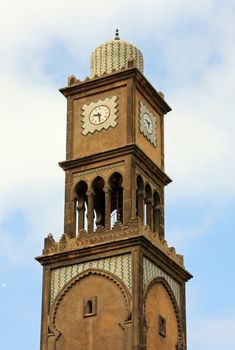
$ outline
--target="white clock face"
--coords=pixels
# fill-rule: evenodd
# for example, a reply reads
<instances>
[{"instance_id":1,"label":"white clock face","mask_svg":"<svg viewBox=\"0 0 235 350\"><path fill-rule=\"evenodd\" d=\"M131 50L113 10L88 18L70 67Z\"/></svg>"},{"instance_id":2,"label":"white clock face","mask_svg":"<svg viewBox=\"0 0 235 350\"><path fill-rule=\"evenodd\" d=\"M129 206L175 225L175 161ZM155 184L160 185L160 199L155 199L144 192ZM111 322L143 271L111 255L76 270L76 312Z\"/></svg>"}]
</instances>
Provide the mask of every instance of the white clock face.
<instances>
[{"instance_id":1,"label":"white clock face","mask_svg":"<svg viewBox=\"0 0 235 350\"><path fill-rule=\"evenodd\" d=\"M100 105L96 107L90 112L89 119L92 124L97 125L104 123L109 117L110 115L110 109L105 105Z\"/></svg>"},{"instance_id":2,"label":"white clock face","mask_svg":"<svg viewBox=\"0 0 235 350\"><path fill-rule=\"evenodd\" d=\"M118 97L114 96L110 97L108 96L103 99L99 99L98 101L93 101L87 104L83 104L81 107L81 122L82 122L81 126L82 130L81 133L85 136L90 133L91 134L104 130L108 130L110 128L115 128L119 122L117 122L118 116Z\"/></svg>"},{"instance_id":3,"label":"white clock face","mask_svg":"<svg viewBox=\"0 0 235 350\"><path fill-rule=\"evenodd\" d=\"M140 125L139 123L140 132L146 137L148 141L154 145L154 147L157 147L157 119L156 114L154 114L141 100L140 103L140 108L139 115Z\"/></svg>"},{"instance_id":4,"label":"white clock face","mask_svg":"<svg viewBox=\"0 0 235 350\"><path fill-rule=\"evenodd\" d=\"M145 128L148 133L148 134L152 134L153 130L153 125L152 120L148 114L149 113L144 113L143 117L143 121L144 125Z\"/></svg>"}]
</instances>

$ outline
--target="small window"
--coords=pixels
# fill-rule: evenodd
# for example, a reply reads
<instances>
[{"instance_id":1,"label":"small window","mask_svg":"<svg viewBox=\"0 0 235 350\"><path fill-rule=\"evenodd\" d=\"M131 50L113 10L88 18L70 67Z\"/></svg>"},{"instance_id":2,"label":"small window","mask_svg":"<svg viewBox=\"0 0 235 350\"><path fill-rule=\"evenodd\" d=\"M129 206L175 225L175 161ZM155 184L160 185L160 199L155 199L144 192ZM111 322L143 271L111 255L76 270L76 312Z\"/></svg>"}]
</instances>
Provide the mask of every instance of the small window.
<instances>
[{"instance_id":1,"label":"small window","mask_svg":"<svg viewBox=\"0 0 235 350\"><path fill-rule=\"evenodd\" d=\"M164 337L166 337L166 319L160 315L159 316L159 334Z\"/></svg>"},{"instance_id":2,"label":"small window","mask_svg":"<svg viewBox=\"0 0 235 350\"><path fill-rule=\"evenodd\" d=\"M92 300L88 300L87 304L87 308L86 313L89 314L93 313L93 304Z\"/></svg>"},{"instance_id":3,"label":"small window","mask_svg":"<svg viewBox=\"0 0 235 350\"><path fill-rule=\"evenodd\" d=\"M96 296L94 297L85 298L84 300L83 311L83 315L84 317L95 316L97 312L97 297Z\"/></svg>"}]
</instances>

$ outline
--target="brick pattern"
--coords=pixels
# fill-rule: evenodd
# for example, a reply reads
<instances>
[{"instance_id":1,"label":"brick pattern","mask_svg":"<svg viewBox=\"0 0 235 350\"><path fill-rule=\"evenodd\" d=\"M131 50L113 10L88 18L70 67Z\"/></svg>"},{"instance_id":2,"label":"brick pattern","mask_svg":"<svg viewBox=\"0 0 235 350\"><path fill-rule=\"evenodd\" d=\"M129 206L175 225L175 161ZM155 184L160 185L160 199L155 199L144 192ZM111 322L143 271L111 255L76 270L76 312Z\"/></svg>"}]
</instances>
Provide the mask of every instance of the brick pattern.
<instances>
[{"instance_id":1,"label":"brick pattern","mask_svg":"<svg viewBox=\"0 0 235 350\"><path fill-rule=\"evenodd\" d=\"M144 256L143 263L143 279L144 289L146 289L150 281L155 278L160 277L164 278L168 283L175 297L177 303L180 308L180 285L176 281L163 271L157 266L155 264L145 257Z\"/></svg>"},{"instance_id":2,"label":"brick pattern","mask_svg":"<svg viewBox=\"0 0 235 350\"><path fill-rule=\"evenodd\" d=\"M58 268L52 270L51 281L51 305L59 293L68 282L76 276L86 270L91 269L98 269L112 273L121 279L130 291L131 292L132 285L131 262L131 253L122 255L100 259L72 265L64 267Z\"/></svg>"}]
</instances>

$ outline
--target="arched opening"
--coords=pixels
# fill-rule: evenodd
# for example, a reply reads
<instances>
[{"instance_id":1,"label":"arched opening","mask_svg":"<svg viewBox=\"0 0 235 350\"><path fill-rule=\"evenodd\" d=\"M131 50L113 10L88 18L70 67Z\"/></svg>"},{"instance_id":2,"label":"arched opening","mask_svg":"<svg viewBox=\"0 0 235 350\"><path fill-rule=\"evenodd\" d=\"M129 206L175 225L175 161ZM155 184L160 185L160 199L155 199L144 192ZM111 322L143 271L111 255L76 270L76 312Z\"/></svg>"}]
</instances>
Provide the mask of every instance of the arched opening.
<instances>
[{"instance_id":1,"label":"arched opening","mask_svg":"<svg viewBox=\"0 0 235 350\"><path fill-rule=\"evenodd\" d=\"M87 191L88 187L85 181L80 181L76 187L75 190L75 230L77 234L80 230L86 230L87 228Z\"/></svg>"},{"instance_id":2,"label":"arched opening","mask_svg":"<svg viewBox=\"0 0 235 350\"><path fill-rule=\"evenodd\" d=\"M152 230L152 226L153 210L153 205L152 192L151 187L147 184L145 187L145 217L144 224L148 225Z\"/></svg>"},{"instance_id":3,"label":"arched opening","mask_svg":"<svg viewBox=\"0 0 235 350\"><path fill-rule=\"evenodd\" d=\"M154 192L153 201L153 231L161 235L160 225L161 223L161 216L160 201L160 197L158 192L156 191Z\"/></svg>"},{"instance_id":4,"label":"arched opening","mask_svg":"<svg viewBox=\"0 0 235 350\"><path fill-rule=\"evenodd\" d=\"M114 275L99 270L84 271L71 280L60 292L50 312L49 321L49 325L51 333L49 349L64 350L102 349L123 350L126 344L131 344L131 335L129 331L132 324L130 319L131 311L131 294L124 282ZM108 327L108 331L104 338L101 336ZM91 338L94 345L91 347ZM76 304L76 311L74 309Z\"/></svg>"},{"instance_id":5,"label":"arched opening","mask_svg":"<svg viewBox=\"0 0 235 350\"><path fill-rule=\"evenodd\" d=\"M116 172L110 177L109 182L110 190L111 194L110 199L111 203L110 210L111 210L110 217L111 225L112 227L115 222L119 221L123 222L123 191L122 182L123 180L121 175L117 172Z\"/></svg>"},{"instance_id":6,"label":"arched opening","mask_svg":"<svg viewBox=\"0 0 235 350\"><path fill-rule=\"evenodd\" d=\"M143 181L141 176L139 175L137 178L137 182L136 199L136 215L141 218L142 222L144 222L144 186Z\"/></svg>"},{"instance_id":7,"label":"arched opening","mask_svg":"<svg viewBox=\"0 0 235 350\"><path fill-rule=\"evenodd\" d=\"M104 181L102 177L98 176L94 179L92 185L94 192L94 216L93 214L94 222L94 227L101 226L99 225L104 226L105 224L105 200L104 185Z\"/></svg>"}]
</instances>

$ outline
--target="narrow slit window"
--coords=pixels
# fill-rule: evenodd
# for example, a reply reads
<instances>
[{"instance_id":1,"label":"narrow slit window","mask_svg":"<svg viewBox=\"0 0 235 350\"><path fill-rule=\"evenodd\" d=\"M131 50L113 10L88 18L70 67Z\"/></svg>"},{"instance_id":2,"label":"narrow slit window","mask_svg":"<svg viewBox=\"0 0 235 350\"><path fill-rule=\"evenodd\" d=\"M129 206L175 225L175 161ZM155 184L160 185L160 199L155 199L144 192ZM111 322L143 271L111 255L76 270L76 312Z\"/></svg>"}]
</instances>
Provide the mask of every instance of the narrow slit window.
<instances>
[{"instance_id":1,"label":"narrow slit window","mask_svg":"<svg viewBox=\"0 0 235 350\"><path fill-rule=\"evenodd\" d=\"M166 319L160 315L159 318L159 334L164 337L166 337Z\"/></svg>"}]
</instances>

